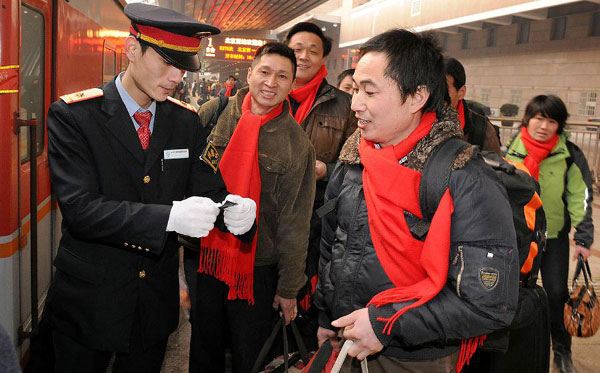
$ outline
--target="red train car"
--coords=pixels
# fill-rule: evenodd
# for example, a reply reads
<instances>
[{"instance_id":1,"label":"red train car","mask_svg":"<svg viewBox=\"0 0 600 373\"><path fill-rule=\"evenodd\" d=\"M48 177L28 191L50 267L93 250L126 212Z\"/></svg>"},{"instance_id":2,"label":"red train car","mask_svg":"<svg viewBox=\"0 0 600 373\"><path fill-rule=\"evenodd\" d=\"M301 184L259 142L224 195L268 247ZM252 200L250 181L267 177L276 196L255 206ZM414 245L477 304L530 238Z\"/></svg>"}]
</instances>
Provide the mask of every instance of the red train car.
<instances>
[{"instance_id":1,"label":"red train car","mask_svg":"<svg viewBox=\"0 0 600 373\"><path fill-rule=\"evenodd\" d=\"M21 357L27 350L31 334L36 332L38 320L53 273L51 261L54 256L60 236L60 213L52 199L48 165L46 114L50 104L64 94L101 85L126 67L126 58L122 52L122 43L127 34L129 23L123 12L124 1L107 0L8 0L0 2L0 285L0 324L8 331Z\"/></svg>"}]
</instances>

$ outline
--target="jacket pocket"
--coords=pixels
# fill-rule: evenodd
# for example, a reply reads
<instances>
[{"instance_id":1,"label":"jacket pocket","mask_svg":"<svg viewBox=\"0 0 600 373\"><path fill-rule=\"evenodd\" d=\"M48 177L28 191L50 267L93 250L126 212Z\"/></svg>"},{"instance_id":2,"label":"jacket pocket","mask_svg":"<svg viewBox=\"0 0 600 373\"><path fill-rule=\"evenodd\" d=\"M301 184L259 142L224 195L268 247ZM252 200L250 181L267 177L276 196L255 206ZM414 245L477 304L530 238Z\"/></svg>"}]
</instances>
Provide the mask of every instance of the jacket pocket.
<instances>
[{"instance_id":1,"label":"jacket pocket","mask_svg":"<svg viewBox=\"0 0 600 373\"><path fill-rule=\"evenodd\" d=\"M105 279L106 269L93 264L86 261L72 251L64 247L61 246L54 260L54 265L60 270L83 281L93 284L100 284Z\"/></svg>"},{"instance_id":2,"label":"jacket pocket","mask_svg":"<svg viewBox=\"0 0 600 373\"><path fill-rule=\"evenodd\" d=\"M515 310L518 298L518 260L515 249L507 247L490 245L477 246L477 244L456 244L451 247L450 254L450 262L448 274L450 285L460 298L496 319L504 319L508 313L512 319L512 314Z\"/></svg>"}]
</instances>

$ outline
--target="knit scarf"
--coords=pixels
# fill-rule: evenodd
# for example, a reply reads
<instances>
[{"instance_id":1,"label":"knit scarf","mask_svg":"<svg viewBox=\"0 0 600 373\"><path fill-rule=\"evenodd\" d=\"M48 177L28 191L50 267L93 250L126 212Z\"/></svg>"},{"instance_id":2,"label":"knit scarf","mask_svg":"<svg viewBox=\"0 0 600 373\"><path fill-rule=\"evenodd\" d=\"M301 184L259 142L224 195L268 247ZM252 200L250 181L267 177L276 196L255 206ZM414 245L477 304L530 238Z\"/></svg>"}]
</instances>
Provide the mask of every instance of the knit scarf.
<instances>
[{"instance_id":1,"label":"knit scarf","mask_svg":"<svg viewBox=\"0 0 600 373\"><path fill-rule=\"evenodd\" d=\"M235 85L226 85L226 88L225 97L230 97L231 95L232 90L234 86Z\"/></svg>"},{"instance_id":2,"label":"knit scarf","mask_svg":"<svg viewBox=\"0 0 600 373\"><path fill-rule=\"evenodd\" d=\"M313 105L319 88L323 80L328 74L326 67L323 64L311 81L304 86L293 90L290 95L295 101L300 103L295 115L293 116L298 124L302 124L302 123L308 114Z\"/></svg>"},{"instance_id":3,"label":"knit scarf","mask_svg":"<svg viewBox=\"0 0 600 373\"><path fill-rule=\"evenodd\" d=\"M521 127L521 138L528 153L523 163L528 169L533 177L538 181L539 175L539 165L550 153L558 141L558 135L556 134L546 142L539 142L531 137L526 127Z\"/></svg>"},{"instance_id":4,"label":"knit scarf","mask_svg":"<svg viewBox=\"0 0 600 373\"><path fill-rule=\"evenodd\" d=\"M260 173L258 159L258 143L259 131L262 126L282 113L283 103L264 115L256 115L251 112L251 95L247 93L242 104L242 115L220 161L219 168L230 193L250 198L256 202L257 208L256 220L258 225L258 217L261 187ZM257 240L257 234L251 243L243 243L232 234L213 229L207 237L201 239L201 252L198 272L210 275L227 284L229 288L228 299L247 299L250 304L254 304L253 291L253 276L255 255Z\"/></svg>"},{"instance_id":5,"label":"knit scarf","mask_svg":"<svg viewBox=\"0 0 600 373\"><path fill-rule=\"evenodd\" d=\"M458 113L458 117L460 124L462 130L464 131L465 123L466 123L465 116L465 107L464 102L463 100L459 100L459 103L457 109Z\"/></svg>"},{"instance_id":6,"label":"knit scarf","mask_svg":"<svg viewBox=\"0 0 600 373\"><path fill-rule=\"evenodd\" d=\"M376 253L386 273L395 286L374 296L369 303L378 307L387 304L415 300L415 302L402 308L391 317L378 320L386 322L383 332L389 335L393 324L401 315L410 309L420 306L433 298L446 283L450 242L450 218L453 211L453 202L448 191L445 192L433 217L429 231L424 242L413 238L403 214L408 212L420 218L423 217L419 203L419 186L422 173L399 164L398 160L406 156L424 136L428 134L436 117L434 113L424 113L416 129L404 140L395 146L376 149L370 141L361 138L359 149L361 162L364 166L363 175L363 185L371 234Z\"/></svg>"}]
</instances>

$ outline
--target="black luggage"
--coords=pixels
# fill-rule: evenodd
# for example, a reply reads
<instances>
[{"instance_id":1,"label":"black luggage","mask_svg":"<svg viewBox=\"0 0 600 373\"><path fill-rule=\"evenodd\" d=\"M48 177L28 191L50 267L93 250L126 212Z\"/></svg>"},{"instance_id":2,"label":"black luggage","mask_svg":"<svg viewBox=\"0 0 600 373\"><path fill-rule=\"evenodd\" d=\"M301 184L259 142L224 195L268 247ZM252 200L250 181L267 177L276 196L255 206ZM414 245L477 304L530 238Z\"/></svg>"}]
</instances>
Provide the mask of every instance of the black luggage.
<instances>
[{"instance_id":1,"label":"black luggage","mask_svg":"<svg viewBox=\"0 0 600 373\"><path fill-rule=\"evenodd\" d=\"M463 369L463 373L479 373L483 372L500 373L522 372L527 373L549 373L550 345L550 331L547 295L542 287L536 284L533 288L520 290L520 307L531 309L533 312L522 312L531 316L524 320L514 320L508 335L508 348L507 352L497 351L487 351L480 349L473 357L470 364Z\"/></svg>"}]
</instances>

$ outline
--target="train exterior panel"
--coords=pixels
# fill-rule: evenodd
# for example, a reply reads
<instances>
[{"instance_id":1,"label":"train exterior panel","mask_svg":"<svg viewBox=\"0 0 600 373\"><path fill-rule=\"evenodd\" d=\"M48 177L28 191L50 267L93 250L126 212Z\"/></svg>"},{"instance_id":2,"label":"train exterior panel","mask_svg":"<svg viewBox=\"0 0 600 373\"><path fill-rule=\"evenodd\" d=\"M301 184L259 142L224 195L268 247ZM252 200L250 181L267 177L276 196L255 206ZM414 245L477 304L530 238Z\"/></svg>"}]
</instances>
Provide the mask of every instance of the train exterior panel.
<instances>
[{"instance_id":1,"label":"train exterior panel","mask_svg":"<svg viewBox=\"0 0 600 373\"><path fill-rule=\"evenodd\" d=\"M52 263L60 236L60 213L51 195L48 164L46 114L50 103L64 94L98 86L126 67L126 59L122 52L123 41L126 36L129 23L123 12L123 5L120 1L100 0L10 0L2 3L0 13L0 252L0 324L8 331L22 357L28 347L28 337L36 325L36 313L41 311L52 276ZM32 240L37 248L37 264L31 262ZM33 225L31 219L32 205L37 213ZM32 278L37 284L32 303ZM35 131L36 139L31 138L31 131ZM35 195L29 192L33 184Z\"/></svg>"}]
</instances>

